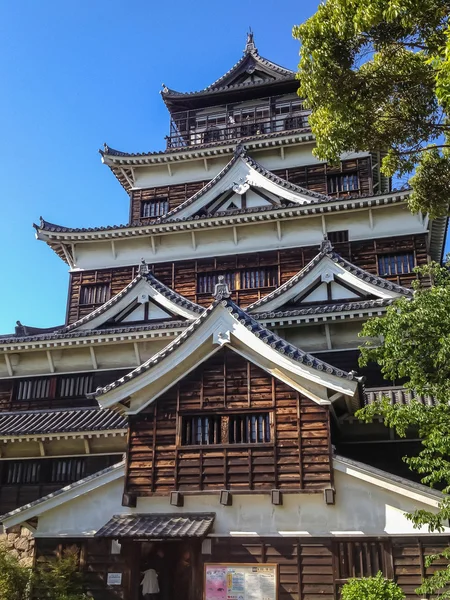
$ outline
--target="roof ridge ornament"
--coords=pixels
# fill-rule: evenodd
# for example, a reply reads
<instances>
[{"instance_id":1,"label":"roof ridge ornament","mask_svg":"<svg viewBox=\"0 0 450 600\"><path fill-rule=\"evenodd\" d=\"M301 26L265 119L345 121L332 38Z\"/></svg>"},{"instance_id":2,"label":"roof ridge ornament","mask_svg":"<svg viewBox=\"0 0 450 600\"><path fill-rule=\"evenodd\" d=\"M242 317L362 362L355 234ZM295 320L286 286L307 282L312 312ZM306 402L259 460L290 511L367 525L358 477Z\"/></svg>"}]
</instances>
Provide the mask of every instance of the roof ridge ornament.
<instances>
[{"instance_id":1,"label":"roof ridge ornament","mask_svg":"<svg viewBox=\"0 0 450 600\"><path fill-rule=\"evenodd\" d=\"M333 251L333 246L327 235L325 234L321 243L320 244L320 252L323 253L328 253Z\"/></svg>"},{"instance_id":2,"label":"roof ridge ornament","mask_svg":"<svg viewBox=\"0 0 450 600\"><path fill-rule=\"evenodd\" d=\"M238 144L235 148L234 152L234 156L237 157L241 156L244 157L247 155L247 150L246 146L242 144Z\"/></svg>"},{"instance_id":3,"label":"roof ridge ornament","mask_svg":"<svg viewBox=\"0 0 450 600\"><path fill-rule=\"evenodd\" d=\"M222 275L218 275L218 281L215 285L213 296L218 302L223 299L230 298L231 294L228 285L225 281L225 277Z\"/></svg>"},{"instance_id":4,"label":"roof ridge ornament","mask_svg":"<svg viewBox=\"0 0 450 600\"><path fill-rule=\"evenodd\" d=\"M150 271L148 264L146 263L144 257L143 259L142 257L141 262L138 268L138 274L141 275L145 275L149 273Z\"/></svg>"},{"instance_id":5,"label":"roof ridge ornament","mask_svg":"<svg viewBox=\"0 0 450 600\"><path fill-rule=\"evenodd\" d=\"M247 33L247 38L246 45L244 50L244 54L257 53L258 51L255 45L254 38L254 34L251 28L252 27L249 27L249 31Z\"/></svg>"}]
</instances>

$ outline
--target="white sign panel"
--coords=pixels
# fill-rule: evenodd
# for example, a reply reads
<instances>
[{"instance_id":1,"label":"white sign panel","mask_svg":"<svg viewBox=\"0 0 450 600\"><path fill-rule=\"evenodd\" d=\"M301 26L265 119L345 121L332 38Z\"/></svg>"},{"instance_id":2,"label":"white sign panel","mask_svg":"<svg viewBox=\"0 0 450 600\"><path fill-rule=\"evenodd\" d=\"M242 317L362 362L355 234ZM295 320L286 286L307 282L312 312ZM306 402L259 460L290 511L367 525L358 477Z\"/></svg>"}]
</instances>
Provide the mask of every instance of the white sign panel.
<instances>
[{"instance_id":1,"label":"white sign panel","mask_svg":"<svg viewBox=\"0 0 450 600\"><path fill-rule=\"evenodd\" d=\"M108 573L107 576L107 585L111 586L120 585L122 584L122 573Z\"/></svg>"},{"instance_id":2,"label":"white sign panel","mask_svg":"<svg viewBox=\"0 0 450 600\"><path fill-rule=\"evenodd\" d=\"M204 600L277 600L277 564L205 564Z\"/></svg>"}]
</instances>

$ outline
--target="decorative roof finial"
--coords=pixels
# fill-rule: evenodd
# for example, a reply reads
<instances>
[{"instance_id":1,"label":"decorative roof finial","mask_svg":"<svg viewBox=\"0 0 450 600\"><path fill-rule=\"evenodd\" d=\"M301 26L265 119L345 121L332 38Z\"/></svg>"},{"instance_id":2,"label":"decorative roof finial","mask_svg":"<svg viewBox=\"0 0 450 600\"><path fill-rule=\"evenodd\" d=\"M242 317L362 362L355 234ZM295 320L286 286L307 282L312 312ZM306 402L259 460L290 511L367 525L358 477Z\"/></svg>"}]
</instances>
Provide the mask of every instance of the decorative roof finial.
<instances>
[{"instance_id":1,"label":"decorative roof finial","mask_svg":"<svg viewBox=\"0 0 450 600\"><path fill-rule=\"evenodd\" d=\"M247 36L246 46L243 53L248 54L254 52L258 52L254 42L254 35L252 30L250 26L248 31Z\"/></svg>"},{"instance_id":2,"label":"decorative roof finial","mask_svg":"<svg viewBox=\"0 0 450 600\"><path fill-rule=\"evenodd\" d=\"M328 253L333 251L333 247L331 241L329 240L327 235L325 234L322 241L320 245L320 252Z\"/></svg>"},{"instance_id":3,"label":"decorative roof finial","mask_svg":"<svg viewBox=\"0 0 450 600\"><path fill-rule=\"evenodd\" d=\"M214 293L213 292L213 297L217 300L221 300L225 298L229 298L231 295L230 291L223 275L219 275L218 278L218 283L216 283Z\"/></svg>"},{"instance_id":4,"label":"decorative roof finial","mask_svg":"<svg viewBox=\"0 0 450 600\"><path fill-rule=\"evenodd\" d=\"M138 273L139 275L143 275L148 274L150 270L149 269L148 265L146 263L144 257L143 259L142 257L141 262L138 268Z\"/></svg>"}]
</instances>

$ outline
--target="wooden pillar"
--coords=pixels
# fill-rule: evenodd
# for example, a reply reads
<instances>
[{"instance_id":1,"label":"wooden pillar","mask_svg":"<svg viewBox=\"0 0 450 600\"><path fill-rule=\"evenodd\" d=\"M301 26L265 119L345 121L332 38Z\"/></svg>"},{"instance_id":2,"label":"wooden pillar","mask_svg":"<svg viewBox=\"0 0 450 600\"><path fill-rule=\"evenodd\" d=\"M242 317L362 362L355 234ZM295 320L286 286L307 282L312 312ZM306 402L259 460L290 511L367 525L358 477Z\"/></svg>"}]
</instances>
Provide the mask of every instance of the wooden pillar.
<instances>
[{"instance_id":1,"label":"wooden pillar","mask_svg":"<svg viewBox=\"0 0 450 600\"><path fill-rule=\"evenodd\" d=\"M122 552L124 553L125 561L124 584L124 596L125 600L139 600L140 570L140 546L139 542L134 542L130 540L124 540L122 543Z\"/></svg>"}]
</instances>

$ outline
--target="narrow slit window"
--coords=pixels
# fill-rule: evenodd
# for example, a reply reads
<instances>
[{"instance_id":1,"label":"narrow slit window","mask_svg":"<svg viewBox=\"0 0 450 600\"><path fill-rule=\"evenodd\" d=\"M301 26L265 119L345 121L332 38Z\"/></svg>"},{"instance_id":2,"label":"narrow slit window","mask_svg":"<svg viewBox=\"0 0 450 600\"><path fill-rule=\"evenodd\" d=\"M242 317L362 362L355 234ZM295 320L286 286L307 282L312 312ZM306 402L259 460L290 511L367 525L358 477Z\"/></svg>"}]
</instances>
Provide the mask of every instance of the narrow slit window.
<instances>
[{"instance_id":1,"label":"narrow slit window","mask_svg":"<svg viewBox=\"0 0 450 600\"><path fill-rule=\"evenodd\" d=\"M230 291L250 289L267 288L276 288L279 284L278 268L274 266L258 267L237 270L233 272L215 272L199 273L197 277L197 293L213 293L219 275L223 275Z\"/></svg>"},{"instance_id":2,"label":"narrow slit window","mask_svg":"<svg viewBox=\"0 0 450 600\"><path fill-rule=\"evenodd\" d=\"M338 231L328 232L327 235L328 239L332 244L339 243L348 242L349 238L349 234L348 230L340 230L342 231Z\"/></svg>"},{"instance_id":3,"label":"narrow slit window","mask_svg":"<svg viewBox=\"0 0 450 600\"><path fill-rule=\"evenodd\" d=\"M398 253L400 254L382 255L378 257L378 265L379 275L384 276L390 276L394 275L407 274L412 272L415 266L414 253Z\"/></svg>"},{"instance_id":4,"label":"narrow slit window","mask_svg":"<svg viewBox=\"0 0 450 600\"><path fill-rule=\"evenodd\" d=\"M270 418L269 413L258 413L256 414L247 414L231 415L229 423L229 444L235 444L258 443L266 443L271 441Z\"/></svg>"},{"instance_id":5,"label":"narrow slit window","mask_svg":"<svg viewBox=\"0 0 450 600\"><path fill-rule=\"evenodd\" d=\"M222 417L219 415L204 416L200 415L194 416L184 416L182 419L182 430L181 441L182 445L202 445L221 444L221 431Z\"/></svg>"}]
</instances>

